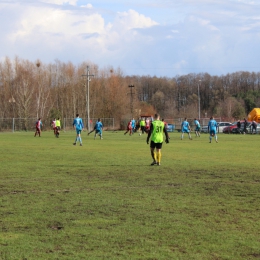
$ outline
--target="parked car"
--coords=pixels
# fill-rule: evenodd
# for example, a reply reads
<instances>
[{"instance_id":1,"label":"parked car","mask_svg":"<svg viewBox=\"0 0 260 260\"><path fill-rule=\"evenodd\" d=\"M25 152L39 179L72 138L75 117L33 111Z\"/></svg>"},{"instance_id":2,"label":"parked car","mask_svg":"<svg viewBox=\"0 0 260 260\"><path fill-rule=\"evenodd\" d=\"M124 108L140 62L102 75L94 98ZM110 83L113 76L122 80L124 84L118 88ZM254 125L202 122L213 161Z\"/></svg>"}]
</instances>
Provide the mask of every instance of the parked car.
<instances>
[{"instance_id":1,"label":"parked car","mask_svg":"<svg viewBox=\"0 0 260 260\"><path fill-rule=\"evenodd\" d=\"M201 131L199 132L204 133L208 133L208 126L203 126L202 128L201 126Z\"/></svg>"},{"instance_id":2,"label":"parked car","mask_svg":"<svg viewBox=\"0 0 260 260\"><path fill-rule=\"evenodd\" d=\"M260 134L260 123L257 123L256 133ZM252 129L248 129L248 133L251 133Z\"/></svg>"},{"instance_id":3,"label":"parked car","mask_svg":"<svg viewBox=\"0 0 260 260\"><path fill-rule=\"evenodd\" d=\"M167 132L174 132L175 126L174 124L167 124Z\"/></svg>"},{"instance_id":4,"label":"parked car","mask_svg":"<svg viewBox=\"0 0 260 260\"><path fill-rule=\"evenodd\" d=\"M251 123L252 125L252 121L248 121L247 128L246 126L247 133L252 133L252 128ZM260 133L260 123L257 123L256 132L256 133ZM234 133L239 133L235 127L233 130ZM244 124L241 123L241 127L243 130Z\"/></svg>"},{"instance_id":5,"label":"parked car","mask_svg":"<svg viewBox=\"0 0 260 260\"><path fill-rule=\"evenodd\" d=\"M220 133L222 133L224 128L228 126L230 126L233 124L229 122L218 122L218 127L217 131ZM208 133L208 126L204 126L201 128L201 132L204 133Z\"/></svg>"},{"instance_id":6,"label":"parked car","mask_svg":"<svg viewBox=\"0 0 260 260\"><path fill-rule=\"evenodd\" d=\"M228 134L232 133L234 134L243 133L244 125L244 121L240 121L241 123L240 131L237 126L237 121L233 123L232 124L231 126L228 126L223 129L223 133L227 133ZM247 121L247 124L246 129L247 133L251 133L252 131L251 127L252 121ZM258 122L257 126L257 130L256 128L257 133L260 133L260 125Z\"/></svg>"},{"instance_id":7,"label":"parked car","mask_svg":"<svg viewBox=\"0 0 260 260\"><path fill-rule=\"evenodd\" d=\"M233 124L230 122L218 122L218 131L219 133L223 133L223 129L228 126L231 126Z\"/></svg>"},{"instance_id":8,"label":"parked car","mask_svg":"<svg viewBox=\"0 0 260 260\"><path fill-rule=\"evenodd\" d=\"M229 126L227 126L223 129L223 133L226 134L233 134L237 132L238 132L237 127L237 121L233 123ZM239 129L244 129L244 121L240 121L241 125L241 128ZM252 124L248 122L248 125ZM242 128L242 124L243 122L243 126Z\"/></svg>"}]
</instances>

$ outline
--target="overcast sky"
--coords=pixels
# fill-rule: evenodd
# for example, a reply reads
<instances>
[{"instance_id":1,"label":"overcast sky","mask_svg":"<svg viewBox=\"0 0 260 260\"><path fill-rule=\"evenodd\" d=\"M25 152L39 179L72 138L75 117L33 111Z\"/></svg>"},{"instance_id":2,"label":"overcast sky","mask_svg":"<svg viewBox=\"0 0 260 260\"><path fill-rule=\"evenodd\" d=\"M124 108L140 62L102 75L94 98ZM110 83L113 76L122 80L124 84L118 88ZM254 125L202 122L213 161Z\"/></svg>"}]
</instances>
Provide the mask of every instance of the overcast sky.
<instances>
[{"instance_id":1,"label":"overcast sky","mask_svg":"<svg viewBox=\"0 0 260 260\"><path fill-rule=\"evenodd\" d=\"M116 69L120 67L125 75L143 75L172 77L185 74L206 72L212 75L222 75L238 71L260 72L260 0L92 0L0 0L0 56L1 62L6 56L12 59L16 56L33 62L39 59L45 63L54 63L56 59L65 62L71 61L74 65L78 65L85 61L89 61L97 65L101 68L112 66Z\"/></svg>"}]
</instances>

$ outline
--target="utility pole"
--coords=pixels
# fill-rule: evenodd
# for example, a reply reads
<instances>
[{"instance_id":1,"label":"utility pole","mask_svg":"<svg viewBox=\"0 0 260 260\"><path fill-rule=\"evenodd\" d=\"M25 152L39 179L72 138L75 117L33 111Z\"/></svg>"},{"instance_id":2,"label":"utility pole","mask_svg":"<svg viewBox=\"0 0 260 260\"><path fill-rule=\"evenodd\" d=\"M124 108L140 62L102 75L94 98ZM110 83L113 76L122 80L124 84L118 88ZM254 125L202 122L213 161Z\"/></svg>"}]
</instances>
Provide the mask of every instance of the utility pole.
<instances>
[{"instance_id":1,"label":"utility pole","mask_svg":"<svg viewBox=\"0 0 260 260\"><path fill-rule=\"evenodd\" d=\"M198 118L200 121L200 84L201 80L199 80L198 87Z\"/></svg>"},{"instance_id":2,"label":"utility pole","mask_svg":"<svg viewBox=\"0 0 260 260\"><path fill-rule=\"evenodd\" d=\"M132 118L133 116L133 94L134 96L133 89L134 85L130 85L128 86L130 89L130 93L127 94L130 94L130 106Z\"/></svg>"},{"instance_id":3,"label":"utility pole","mask_svg":"<svg viewBox=\"0 0 260 260\"><path fill-rule=\"evenodd\" d=\"M91 74L90 76L89 70L89 66L87 66L87 73L86 75L82 75L83 77L86 76L87 78L87 83L86 98L86 108L87 122L87 126L89 132L90 130L90 124L89 109L89 82L91 81L90 77L94 77L94 74Z\"/></svg>"},{"instance_id":4,"label":"utility pole","mask_svg":"<svg viewBox=\"0 0 260 260\"><path fill-rule=\"evenodd\" d=\"M178 107L177 105L178 111L179 113L180 109L180 86L178 85L182 82L179 80L177 80L177 88L178 86L177 93L177 103Z\"/></svg>"}]
</instances>

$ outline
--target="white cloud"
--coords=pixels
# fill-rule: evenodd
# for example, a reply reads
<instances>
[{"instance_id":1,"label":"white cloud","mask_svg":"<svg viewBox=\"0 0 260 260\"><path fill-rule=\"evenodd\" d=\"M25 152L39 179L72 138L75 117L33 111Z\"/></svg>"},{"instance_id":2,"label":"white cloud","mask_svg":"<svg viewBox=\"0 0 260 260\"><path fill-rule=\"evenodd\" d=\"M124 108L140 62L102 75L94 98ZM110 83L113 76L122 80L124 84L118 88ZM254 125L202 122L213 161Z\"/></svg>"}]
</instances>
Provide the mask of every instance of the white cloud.
<instances>
[{"instance_id":1,"label":"white cloud","mask_svg":"<svg viewBox=\"0 0 260 260\"><path fill-rule=\"evenodd\" d=\"M147 28L156 25L158 25L158 23L154 21L150 18L143 15L133 10L129 10L128 12L118 12L118 14L115 20L115 27L123 27L129 30L129 29L140 28Z\"/></svg>"},{"instance_id":2,"label":"white cloud","mask_svg":"<svg viewBox=\"0 0 260 260\"><path fill-rule=\"evenodd\" d=\"M14 46L16 52L14 55L22 54L22 57L29 54L33 59L44 57L45 59L52 56L52 60L57 58L62 59L78 59L80 62L82 58L93 59L93 61L105 61L113 63L113 59L117 59L117 56L123 57L130 46L132 42L137 42L141 45L144 38L148 41L153 38L145 36L134 29L148 28L158 24L151 19L133 10L125 12L119 12L115 13L114 22L105 24L103 16L93 8L86 8L92 12L80 12L81 6L78 10L57 8L52 5L44 5L40 7L32 5L23 6L19 5L14 6L12 5L8 11L15 10L19 15L15 21L15 26L9 31L5 40L9 39L9 47ZM57 0L55 4L62 3ZM3 56L9 55L6 52Z\"/></svg>"},{"instance_id":3,"label":"white cloud","mask_svg":"<svg viewBox=\"0 0 260 260\"><path fill-rule=\"evenodd\" d=\"M67 4L74 6L77 4L77 0L41 0L41 2L46 3L54 4L58 5L62 5Z\"/></svg>"},{"instance_id":4,"label":"white cloud","mask_svg":"<svg viewBox=\"0 0 260 260\"><path fill-rule=\"evenodd\" d=\"M69 10L65 10L49 8L46 7L39 9L32 7L28 7L22 14L19 21L17 22L19 29L15 31L12 35L13 40L19 37L21 41L23 37L27 37L32 38L39 37L44 34L56 35L60 35L64 37L71 36L79 34L92 33L101 33L104 29L104 21L100 14L91 14L87 16L82 16L80 17L75 13Z\"/></svg>"},{"instance_id":5,"label":"white cloud","mask_svg":"<svg viewBox=\"0 0 260 260\"><path fill-rule=\"evenodd\" d=\"M89 8L89 9L93 8L92 4L88 4L86 5L82 5L79 7L85 8Z\"/></svg>"},{"instance_id":6,"label":"white cloud","mask_svg":"<svg viewBox=\"0 0 260 260\"><path fill-rule=\"evenodd\" d=\"M258 49L260 42L260 5L256 3L234 0L222 0L216 1L198 0L194 6L194 1L186 0L180 2L163 0L159 2L142 0L129 2L118 1L118 4L101 0L93 3L93 5L85 0L54 0L36 1L16 0L16 2L0 2L0 13L1 17L0 30L1 43L0 58L6 56L13 57L17 55L30 60L40 59L44 62L52 62L56 59L78 63L86 60L90 60L100 66L112 65L116 67L120 66L127 73L132 74L141 73L174 76L175 72L182 73L199 72L220 73L231 70L240 64L245 67L249 64L260 68L260 55Z\"/></svg>"},{"instance_id":7,"label":"white cloud","mask_svg":"<svg viewBox=\"0 0 260 260\"><path fill-rule=\"evenodd\" d=\"M236 1L248 4L252 4L253 5L258 3L256 1L248 0L234 0Z\"/></svg>"},{"instance_id":8,"label":"white cloud","mask_svg":"<svg viewBox=\"0 0 260 260\"><path fill-rule=\"evenodd\" d=\"M212 25L210 21L208 20L197 18L193 17L189 18L191 19L191 22L193 22L197 21L202 27L205 27L209 29L210 30L214 31L214 30L218 31L219 30L216 26Z\"/></svg>"}]
</instances>

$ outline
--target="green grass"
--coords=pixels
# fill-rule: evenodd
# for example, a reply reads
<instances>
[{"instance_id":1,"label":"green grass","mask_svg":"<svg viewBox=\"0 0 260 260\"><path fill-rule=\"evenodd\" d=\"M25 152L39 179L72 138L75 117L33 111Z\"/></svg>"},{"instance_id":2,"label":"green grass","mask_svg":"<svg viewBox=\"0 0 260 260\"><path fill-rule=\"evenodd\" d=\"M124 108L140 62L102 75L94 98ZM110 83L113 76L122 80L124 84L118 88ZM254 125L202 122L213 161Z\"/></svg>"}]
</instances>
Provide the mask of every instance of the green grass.
<instances>
[{"instance_id":1,"label":"green grass","mask_svg":"<svg viewBox=\"0 0 260 260\"><path fill-rule=\"evenodd\" d=\"M55 138L52 132L43 132L41 137L33 138L33 133L0 133L0 222L1 226L0 241L0 259L161 259L260 259L260 210L259 135L229 135L219 134L219 143L209 143L207 133L190 141L187 136L181 142L179 133L171 133L170 143L162 145L162 166L149 166L152 161L145 135L124 136L122 132L104 132L104 140L93 140L93 133L90 137L83 133L83 146L72 146L76 136L74 132L61 133L60 139Z\"/></svg>"}]
</instances>

